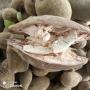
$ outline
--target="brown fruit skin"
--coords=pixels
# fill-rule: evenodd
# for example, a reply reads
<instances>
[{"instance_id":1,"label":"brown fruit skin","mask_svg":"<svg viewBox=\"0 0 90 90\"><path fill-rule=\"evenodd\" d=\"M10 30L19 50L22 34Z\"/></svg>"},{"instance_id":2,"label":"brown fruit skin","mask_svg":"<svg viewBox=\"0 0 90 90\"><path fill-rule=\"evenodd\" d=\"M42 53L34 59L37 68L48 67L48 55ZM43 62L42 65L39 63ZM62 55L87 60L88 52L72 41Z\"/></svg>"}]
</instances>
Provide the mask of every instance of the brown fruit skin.
<instances>
[{"instance_id":1,"label":"brown fruit skin","mask_svg":"<svg viewBox=\"0 0 90 90\"><path fill-rule=\"evenodd\" d=\"M33 0L24 0L24 7L27 14L31 16L36 15L35 6L35 1Z\"/></svg>"},{"instance_id":2,"label":"brown fruit skin","mask_svg":"<svg viewBox=\"0 0 90 90\"><path fill-rule=\"evenodd\" d=\"M78 90L90 90L90 81L83 81L85 82L81 82L78 87Z\"/></svg>"},{"instance_id":3,"label":"brown fruit skin","mask_svg":"<svg viewBox=\"0 0 90 90\"><path fill-rule=\"evenodd\" d=\"M70 19L72 14L72 12L70 4L68 1L69 0L56 0L58 1L52 0L36 0L35 5L35 7L37 15L53 15L63 17Z\"/></svg>"},{"instance_id":4,"label":"brown fruit skin","mask_svg":"<svg viewBox=\"0 0 90 90\"><path fill-rule=\"evenodd\" d=\"M19 11L24 11L24 0L12 0L11 5L11 7Z\"/></svg>"},{"instance_id":5,"label":"brown fruit skin","mask_svg":"<svg viewBox=\"0 0 90 90\"><path fill-rule=\"evenodd\" d=\"M61 76L60 80L63 85L63 86L68 87L72 87L70 88L75 87L76 87L82 79L82 77L79 73L72 71L65 71L67 72L63 72L63 74Z\"/></svg>"},{"instance_id":6,"label":"brown fruit skin","mask_svg":"<svg viewBox=\"0 0 90 90\"><path fill-rule=\"evenodd\" d=\"M4 20L8 20L12 21L17 22L17 10L16 10L12 8L7 8L2 11L2 16Z\"/></svg>"}]
</instances>

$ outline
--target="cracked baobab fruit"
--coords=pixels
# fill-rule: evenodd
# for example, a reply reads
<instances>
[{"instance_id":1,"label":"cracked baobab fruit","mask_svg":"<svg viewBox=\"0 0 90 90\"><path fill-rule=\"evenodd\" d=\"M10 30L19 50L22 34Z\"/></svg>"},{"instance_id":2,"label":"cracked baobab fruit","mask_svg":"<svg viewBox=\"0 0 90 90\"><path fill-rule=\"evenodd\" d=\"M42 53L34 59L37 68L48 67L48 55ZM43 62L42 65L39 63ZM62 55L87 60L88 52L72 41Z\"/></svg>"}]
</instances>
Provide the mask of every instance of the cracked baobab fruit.
<instances>
[{"instance_id":1,"label":"cracked baobab fruit","mask_svg":"<svg viewBox=\"0 0 90 90\"><path fill-rule=\"evenodd\" d=\"M84 81L80 83L78 87L78 90L90 90L90 81Z\"/></svg>"},{"instance_id":2,"label":"cracked baobab fruit","mask_svg":"<svg viewBox=\"0 0 90 90\"><path fill-rule=\"evenodd\" d=\"M73 68L78 68L87 63L88 59L86 57L80 56L75 53L71 47L74 44L81 41L82 40L88 38L90 34L90 32L89 28L86 27L68 19L61 17L49 15L46 15L42 16L35 16L27 18L27 19L20 22L9 27L9 31L12 33L21 34L26 36L26 37L23 41L15 39L9 40L8 41L8 45L12 47L23 59L23 60L27 62L33 66L40 69L41 68L45 70L50 70L50 72L55 71L65 70L69 70Z\"/></svg>"},{"instance_id":3,"label":"cracked baobab fruit","mask_svg":"<svg viewBox=\"0 0 90 90\"><path fill-rule=\"evenodd\" d=\"M82 40L84 41L80 41L80 42L73 45L73 47L77 49L81 49L85 47L87 43L87 40Z\"/></svg>"},{"instance_id":4,"label":"cracked baobab fruit","mask_svg":"<svg viewBox=\"0 0 90 90\"><path fill-rule=\"evenodd\" d=\"M69 0L57 0L59 1L51 0L36 0L35 3L35 7L37 15L52 15L59 16L63 17L68 18L70 19L72 15L72 10L69 2L67 1Z\"/></svg>"},{"instance_id":5,"label":"cracked baobab fruit","mask_svg":"<svg viewBox=\"0 0 90 90\"><path fill-rule=\"evenodd\" d=\"M24 0L24 5L26 13L31 16L36 15L35 6L35 0Z\"/></svg>"},{"instance_id":6,"label":"cracked baobab fruit","mask_svg":"<svg viewBox=\"0 0 90 90\"><path fill-rule=\"evenodd\" d=\"M7 56L8 64L9 68L12 73L24 72L28 70L29 64L22 60L22 59L18 54L18 53L14 51L11 47L8 46L7 49Z\"/></svg>"},{"instance_id":7,"label":"cracked baobab fruit","mask_svg":"<svg viewBox=\"0 0 90 90\"><path fill-rule=\"evenodd\" d=\"M9 39L11 35L11 33L7 32L1 32L0 35L0 48L5 49L7 48L7 39Z\"/></svg>"},{"instance_id":8,"label":"cracked baobab fruit","mask_svg":"<svg viewBox=\"0 0 90 90\"><path fill-rule=\"evenodd\" d=\"M32 69L33 74L37 76L45 76L50 72L47 70L39 69L34 67Z\"/></svg>"},{"instance_id":9,"label":"cracked baobab fruit","mask_svg":"<svg viewBox=\"0 0 90 90\"><path fill-rule=\"evenodd\" d=\"M15 79L14 74L9 71L8 66L8 61L6 60L2 62L0 66L0 86L7 89L13 87L14 87L14 83Z\"/></svg>"},{"instance_id":10,"label":"cracked baobab fruit","mask_svg":"<svg viewBox=\"0 0 90 90\"><path fill-rule=\"evenodd\" d=\"M35 79L34 77L30 85L28 90L47 90L49 86L50 82L49 78L47 77L36 77Z\"/></svg>"},{"instance_id":11,"label":"cracked baobab fruit","mask_svg":"<svg viewBox=\"0 0 90 90\"><path fill-rule=\"evenodd\" d=\"M82 76L78 73L74 71L67 71L63 72L63 73L60 78L61 83L66 87L76 87L81 81L82 80Z\"/></svg>"},{"instance_id":12,"label":"cracked baobab fruit","mask_svg":"<svg viewBox=\"0 0 90 90\"><path fill-rule=\"evenodd\" d=\"M24 11L24 0L12 0L11 3L11 7L19 11Z\"/></svg>"},{"instance_id":13,"label":"cracked baobab fruit","mask_svg":"<svg viewBox=\"0 0 90 90\"><path fill-rule=\"evenodd\" d=\"M90 21L90 16L89 18L90 14L90 11L89 13L90 9L90 0L77 0L79 1L73 0L69 0L72 8L73 13L71 14L73 14L72 17L74 19L80 20L83 21Z\"/></svg>"},{"instance_id":14,"label":"cracked baobab fruit","mask_svg":"<svg viewBox=\"0 0 90 90\"><path fill-rule=\"evenodd\" d=\"M2 10L2 16L4 20L8 20L12 21L17 22L17 10L16 10L12 8L6 8Z\"/></svg>"},{"instance_id":15,"label":"cracked baobab fruit","mask_svg":"<svg viewBox=\"0 0 90 90\"><path fill-rule=\"evenodd\" d=\"M43 56L45 57L47 58L43 61L43 57L42 55L37 55L39 56L38 58L36 54L34 55L35 54L30 54L29 52L29 54L25 52L24 53L22 49L21 51L21 47L18 47L18 46L20 42L19 43L15 43L18 41L11 42L13 41L9 41L8 44L9 45L14 49L15 49L16 52L20 55L23 60L32 65L38 68L41 68L42 66L42 69L49 70L50 72L64 70L68 70L73 68L77 69L75 68L79 68L83 65L80 65L76 66L78 65L73 66L73 64L71 68L71 66L66 67L68 66L65 64L66 60L66 58L65 59L63 58L63 60L62 60L65 65L63 66L62 64L62 67L60 62L60 66L58 62L58 64L55 63L57 63L56 60L57 58L61 58L58 56L57 57L51 56ZM73 55L71 54L75 55L76 58L77 55L69 50L69 51L63 54L62 55L61 57L67 57L66 56L71 59L69 59L70 61L71 62L68 61L70 64L74 59L76 60L78 60L73 57L75 56L71 57L74 58L73 60L70 58L70 55ZM86 61L85 57L82 57L81 61L82 60L84 60L85 59ZM48 64L45 64L46 60ZM49 63L50 59L52 62ZM78 56L80 57L82 56ZM40 61L41 59L42 61ZM54 60L55 62L53 62ZM34 58L31 58L32 57Z\"/></svg>"},{"instance_id":16,"label":"cracked baobab fruit","mask_svg":"<svg viewBox=\"0 0 90 90\"><path fill-rule=\"evenodd\" d=\"M28 90L30 83L31 85L32 77L32 71L30 69L28 70L27 71L20 74L20 83L22 86L23 90Z\"/></svg>"}]
</instances>

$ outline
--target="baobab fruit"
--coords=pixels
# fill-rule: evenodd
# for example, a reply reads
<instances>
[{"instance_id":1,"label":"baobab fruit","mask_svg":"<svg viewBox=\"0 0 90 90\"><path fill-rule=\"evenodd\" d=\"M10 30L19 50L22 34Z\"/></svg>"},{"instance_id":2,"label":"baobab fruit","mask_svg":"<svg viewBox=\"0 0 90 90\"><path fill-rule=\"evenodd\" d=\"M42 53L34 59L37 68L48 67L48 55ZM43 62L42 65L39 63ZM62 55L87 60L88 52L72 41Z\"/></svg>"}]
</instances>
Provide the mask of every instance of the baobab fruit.
<instances>
[{"instance_id":1,"label":"baobab fruit","mask_svg":"<svg viewBox=\"0 0 90 90\"><path fill-rule=\"evenodd\" d=\"M31 84L30 85L28 90L47 90L50 84L50 81L48 77L37 77L33 79Z\"/></svg>"},{"instance_id":2,"label":"baobab fruit","mask_svg":"<svg viewBox=\"0 0 90 90\"><path fill-rule=\"evenodd\" d=\"M2 16L4 20L6 20L15 21L16 23L17 19L17 11L15 9L11 8L7 8L2 11Z\"/></svg>"},{"instance_id":3,"label":"baobab fruit","mask_svg":"<svg viewBox=\"0 0 90 90\"><path fill-rule=\"evenodd\" d=\"M70 4L68 0L56 0L58 1L52 0L36 0L35 4L36 14L39 15L53 15L62 17L69 18L70 20L72 13L72 12Z\"/></svg>"},{"instance_id":4,"label":"baobab fruit","mask_svg":"<svg viewBox=\"0 0 90 90\"><path fill-rule=\"evenodd\" d=\"M82 77L79 73L78 73L74 71L64 71L62 75L61 76L60 80L63 85L63 86L68 87L74 87L78 85L79 83L80 81L81 83Z\"/></svg>"}]
</instances>

